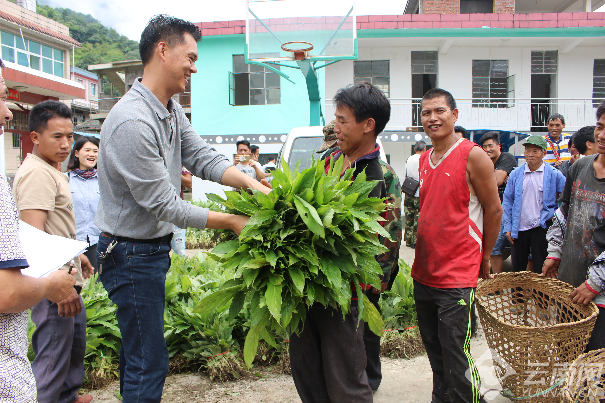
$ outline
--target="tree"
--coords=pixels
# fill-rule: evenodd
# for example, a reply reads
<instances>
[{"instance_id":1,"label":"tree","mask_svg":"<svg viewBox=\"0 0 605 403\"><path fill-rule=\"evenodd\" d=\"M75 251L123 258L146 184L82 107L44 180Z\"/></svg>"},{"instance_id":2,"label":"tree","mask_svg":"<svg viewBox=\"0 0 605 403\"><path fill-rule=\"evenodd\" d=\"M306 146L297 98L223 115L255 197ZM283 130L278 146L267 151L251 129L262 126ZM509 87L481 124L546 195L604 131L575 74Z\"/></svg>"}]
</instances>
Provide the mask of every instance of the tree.
<instances>
[{"instance_id":1,"label":"tree","mask_svg":"<svg viewBox=\"0 0 605 403\"><path fill-rule=\"evenodd\" d=\"M38 14L52 19L69 27L71 37L82 44L81 48L76 48L74 54L75 66L85 69L92 64L100 64L128 60L135 60L140 58L138 51L138 42L129 39L125 36L119 34L115 29L106 27L90 15L76 12L68 8L55 8L45 5L37 4L37 10Z\"/></svg>"}]
</instances>

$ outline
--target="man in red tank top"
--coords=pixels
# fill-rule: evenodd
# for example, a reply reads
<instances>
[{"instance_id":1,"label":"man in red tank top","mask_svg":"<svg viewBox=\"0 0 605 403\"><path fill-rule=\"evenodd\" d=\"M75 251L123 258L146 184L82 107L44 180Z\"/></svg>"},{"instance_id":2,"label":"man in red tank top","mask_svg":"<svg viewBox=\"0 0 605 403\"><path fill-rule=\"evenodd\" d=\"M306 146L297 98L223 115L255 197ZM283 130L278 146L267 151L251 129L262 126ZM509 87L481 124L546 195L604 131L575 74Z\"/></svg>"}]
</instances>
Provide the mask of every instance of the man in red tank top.
<instances>
[{"instance_id":1,"label":"man in red tank top","mask_svg":"<svg viewBox=\"0 0 605 403\"><path fill-rule=\"evenodd\" d=\"M433 403L474 403L483 402L480 392L480 379L469 350L471 333L471 308L478 277L490 278L490 255L499 233L502 211L492 161L478 145L456 135L453 129L459 113L451 93L441 89L431 89L422 98L421 118L425 132L432 141L433 149L422 155L419 164L420 192L420 212L415 257L412 272L419 327L433 372Z\"/></svg>"}]
</instances>

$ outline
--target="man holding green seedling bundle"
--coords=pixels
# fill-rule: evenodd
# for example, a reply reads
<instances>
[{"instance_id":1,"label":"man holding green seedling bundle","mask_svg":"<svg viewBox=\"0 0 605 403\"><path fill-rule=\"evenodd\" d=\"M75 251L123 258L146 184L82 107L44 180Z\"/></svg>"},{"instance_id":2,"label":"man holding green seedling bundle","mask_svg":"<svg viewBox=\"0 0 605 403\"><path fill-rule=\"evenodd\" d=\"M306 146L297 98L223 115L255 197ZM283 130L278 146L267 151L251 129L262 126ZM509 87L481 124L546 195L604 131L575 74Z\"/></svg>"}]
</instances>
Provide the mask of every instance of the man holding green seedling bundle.
<instances>
[{"instance_id":1,"label":"man holding green seedling bundle","mask_svg":"<svg viewBox=\"0 0 605 403\"><path fill-rule=\"evenodd\" d=\"M380 235L379 240L382 245L390 250L375 257L382 269L381 288L377 289L373 287L365 293L372 304L379 310L380 293L391 288L393 282L399 271L398 263L400 248L402 240L401 198L402 194L399 178L393 168L384 161L380 160L386 188L388 207L386 211L382 214L385 219L383 223L385 230L389 233L391 239ZM370 330L368 323L364 323L364 340L367 362L366 371L369 383L373 391L377 390L382 380L380 357L380 337ZM338 150L337 137L334 131L335 119L323 128L324 142L317 152L322 154L322 161Z\"/></svg>"},{"instance_id":2,"label":"man holding green seedling bundle","mask_svg":"<svg viewBox=\"0 0 605 403\"><path fill-rule=\"evenodd\" d=\"M364 333L363 321L359 321L356 295L351 302L350 313L343 318L342 314L336 310L316 303L307 309L303 330L299 335L292 334L290 341L290 356L293 378L302 402L354 402L359 403L372 402L373 396L366 372L366 354L363 337ZM381 90L368 83L361 83L339 90L334 98L336 109L334 130L340 150L331 155L326 164L344 158L343 174L347 168L353 168L356 176L364 170L368 180L380 181L367 197L386 197L386 191L382 169L379 159L379 147L376 142L377 135L384 129L390 117L390 103Z\"/></svg>"}]
</instances>

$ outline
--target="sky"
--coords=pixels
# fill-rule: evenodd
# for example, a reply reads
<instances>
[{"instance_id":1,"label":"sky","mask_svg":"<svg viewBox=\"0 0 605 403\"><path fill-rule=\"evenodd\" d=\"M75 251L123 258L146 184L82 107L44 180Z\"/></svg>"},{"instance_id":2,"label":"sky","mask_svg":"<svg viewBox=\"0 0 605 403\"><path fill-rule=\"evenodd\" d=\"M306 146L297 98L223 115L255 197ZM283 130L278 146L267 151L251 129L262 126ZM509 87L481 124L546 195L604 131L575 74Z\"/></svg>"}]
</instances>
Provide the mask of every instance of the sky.
<instances>
[{"instance_id":1,"label":"sky","mask_svg":"<svg viewBox=\"0 0 605 403\"><path fill-rule=\"evenodd\" d=\"M54 7L68 8L86 14L90 14L106 26L114 28L121 34L133 40L139 41L141 32L149 19L154 15L164 13L195 22L221 21L228 20L241 20L246 19L245 0L199 0L190 2L158 0L89 0L82 1L64 0L38 0L38 4L45 4ZM404 12L408 0L356 0L357 10L357 15L379 15L400 14ZM353 0L305 0L308 8L312 7L313 3L325 4L338 1L351 4ZM187 6L181 5L188 2ZM175 6L176 3L183 6Z\"/></svg>"},{"instance_id":2,"label":"sky","mask_svg":"<svg viewBox=\"0 0 605 403\"><path fill-rule=\"evenodd\" d=\"M184 2L177 0L173 3L165 0L86 0L82 1L64 0L38 0L39 4L46 4L55 7L69 8L82 13L91 15L106 26L114 28L121 34L133 40L139 41L141 32L149 19L154 15L164 13L195 22L200 22L234 20L241 20L246 19L245 0L200 0L189 2L188 6L183 6ZM404 12L408 0L356 0L357 15L387 15L400 14ZM290 1L303 1L308 9L312 9L314 4L323 5L337 3L351 4L353 0L288 0ZM596 11L605 12L605 5ZM175 3L182 6L175 6Z\"/></svg>"}]
</instances>

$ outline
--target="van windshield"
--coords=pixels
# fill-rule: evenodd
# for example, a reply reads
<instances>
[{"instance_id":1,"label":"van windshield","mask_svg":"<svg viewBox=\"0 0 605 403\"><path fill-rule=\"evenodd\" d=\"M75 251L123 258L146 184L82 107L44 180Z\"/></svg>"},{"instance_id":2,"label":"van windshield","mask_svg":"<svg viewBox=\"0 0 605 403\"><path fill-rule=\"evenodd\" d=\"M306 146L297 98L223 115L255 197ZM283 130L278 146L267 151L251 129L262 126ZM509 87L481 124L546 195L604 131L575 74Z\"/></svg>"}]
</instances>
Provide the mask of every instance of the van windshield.
<instances>
[{"instance_id":1,"label":"van windshield","mask_svg":"<svg viewBox=\"0 0 605 403\"><path fill-rule=\"evenodd\" d=\"M320 154L315 153L323 143L324 137L315 136L313 137L299 137L295 139L292 144L290 155L288 159L288 165L292 171L300 160L301 162L299 169L301 171L311 166L313 162L313 159L318 160L320 156Z\"/></svg>"}]
</instances>

